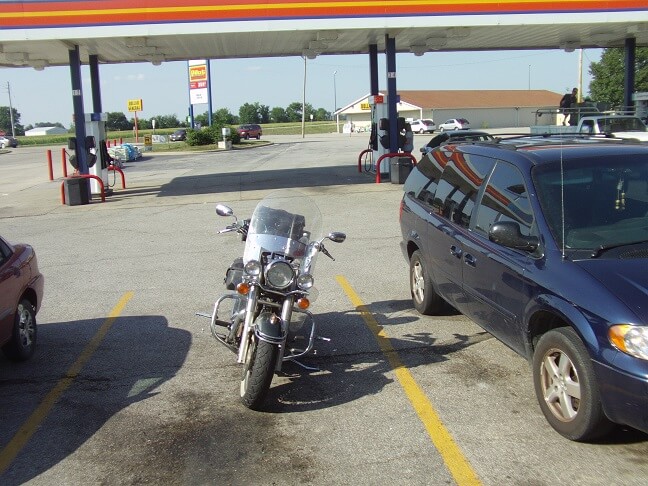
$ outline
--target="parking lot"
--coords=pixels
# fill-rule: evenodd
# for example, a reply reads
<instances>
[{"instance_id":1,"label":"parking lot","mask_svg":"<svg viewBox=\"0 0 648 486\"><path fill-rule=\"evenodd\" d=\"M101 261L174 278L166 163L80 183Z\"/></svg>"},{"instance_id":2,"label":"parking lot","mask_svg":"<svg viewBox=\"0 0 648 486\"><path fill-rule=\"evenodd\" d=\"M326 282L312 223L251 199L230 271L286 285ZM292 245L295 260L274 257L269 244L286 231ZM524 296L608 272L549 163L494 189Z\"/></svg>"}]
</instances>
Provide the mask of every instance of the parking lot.
<instances>
[{"instance_id":1,"label":"parking lot","mask_svg":"<svg viewBox=\"0 0 648 486\"><path fill-rule=\"evenodd\" d=\"M22 147L0 155L0 233L11 242L28 242L35 247L45 282L45 297L39 316L39 343L35 356L19 365L0 357L0 483L5 484L318 484L426 484L547 485L552 484L643 485L648 475L648 435L623 429L599 444L578 444L560 437L546 422L536 402L528 363L458 313L429 317L417 315L410 301L407 265L400 252L398 214L402 185L381 183L357 171L357 156L367 146L368 134L265 138L274 144L245 150L200 153L150 154L125 166L126 189L117 177L112 197L83 206L61 205L60 147L53 148L55 181L48 181L45 148ZM291 363L274 379L265 412L248 411L238 401L240 368L233 354L210 337L208 320L194 314L209 311L222 289L225 270L244 246L234 234L217 234L229 221L215 215L215 203L227 203L239 217L248 217L265 193L289 186L312 196L322 212L324 231L345 231L347 242L327 245L335 260L319 257L314 279L320 296L311 309L327 338L305 362L320 369L311 373ZM415 136L416 149L432 136Z\"/></svg>"}]
</instances>

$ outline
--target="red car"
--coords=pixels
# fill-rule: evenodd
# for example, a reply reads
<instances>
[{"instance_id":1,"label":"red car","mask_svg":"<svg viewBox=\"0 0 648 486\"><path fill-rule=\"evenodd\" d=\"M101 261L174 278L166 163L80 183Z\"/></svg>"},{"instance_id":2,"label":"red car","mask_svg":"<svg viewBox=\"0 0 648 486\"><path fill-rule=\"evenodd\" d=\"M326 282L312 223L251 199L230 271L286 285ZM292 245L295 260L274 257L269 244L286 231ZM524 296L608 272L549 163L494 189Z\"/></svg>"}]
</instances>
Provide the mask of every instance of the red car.
<instances>
[{"instance_id":1,"label":"red car","mask_svg":"<svg viewBox=\"0 0 648 486\"><path fill-rule=\"evenodd\" d=\"M260 139L262 134L262 129L260 125L256 124L244 124L246 125L241 125L236 129L240 137L246 140L253 138Z\"/></svg>"},{"instance_id":2,"label":"red car","mask_svg":"<svg viewBox=\"0 0 648 486\"><path fill-rule=\"evenodd\" d=\"M24 244L12 245L0 236L0 346L4 354L10 359L16 361L22 361L30 358L35 349L37 334L36 315L41 306L44 284L44 277L39 271L35 251L31 246Z\"/></svg>"}]
</instances>

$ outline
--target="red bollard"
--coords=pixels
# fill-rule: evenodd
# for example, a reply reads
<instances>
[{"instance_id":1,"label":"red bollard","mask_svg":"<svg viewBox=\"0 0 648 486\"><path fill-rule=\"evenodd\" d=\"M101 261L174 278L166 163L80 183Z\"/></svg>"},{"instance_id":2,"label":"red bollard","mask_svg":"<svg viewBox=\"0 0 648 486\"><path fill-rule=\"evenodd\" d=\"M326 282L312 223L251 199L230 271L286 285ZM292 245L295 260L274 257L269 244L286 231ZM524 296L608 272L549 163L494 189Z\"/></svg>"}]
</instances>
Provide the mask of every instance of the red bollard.
<instances>
[{"instance_id":1,"label":"red bollard","mask_svg":"<svg viewBox=\"0 0 648 486\"><path fill-rule=\"evenodd\" d=\"M110 148L111 146L111 141L109 140L107 140L107 148Z\"/></svg>"},{"instance_id":2,"label":"red bollard","mask_svg":"<svg viewBox=\"0 0 648 486\"><path fill-rule=\"evenodd\" d=\"M124 138L120 137L120 145L123 145L123 139Z\"/></svg>"},{"instance_id":3,"label":"red bollard","mask_svg":"<svg viewBox=\"0 0 648 486\"><path fill-rule=\"evenodd\" d=\"M53 172L52 159L52 154L51 150L47 150L47 158L49 175L49 179L50 181L54 180Z\"/></svg>"},{"instance_id":4,"label":"red bollard","mask_svg":"<svg viewBox=\"0 0 648 486\"><path fill-rule=\"evenodd\" d=\"M66 152L65 148L62 148L61 152L61 156L63 173L64 177L68 178L67 167Z\"/></svg>"}]
</instances>

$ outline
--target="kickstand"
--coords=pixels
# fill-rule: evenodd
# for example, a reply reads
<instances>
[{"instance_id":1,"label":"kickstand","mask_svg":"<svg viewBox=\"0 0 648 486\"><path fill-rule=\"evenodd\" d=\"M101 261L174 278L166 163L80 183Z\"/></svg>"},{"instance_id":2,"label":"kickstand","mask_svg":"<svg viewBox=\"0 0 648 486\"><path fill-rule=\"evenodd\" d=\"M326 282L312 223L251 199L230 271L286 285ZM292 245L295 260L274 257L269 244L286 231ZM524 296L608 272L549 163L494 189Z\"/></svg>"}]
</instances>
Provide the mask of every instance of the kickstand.
<instances>
[{"instance_id":1,"label":"kickstand","mask_svg":"<svg viewBox=\"0 0 648 486\"><path fill-rule=\"evenodd\" d=\"M309 371L321 371L319 368L315 367L311 367L304 364L294 359L292 359L288 360Z\"/></svg>"}]
</instances>

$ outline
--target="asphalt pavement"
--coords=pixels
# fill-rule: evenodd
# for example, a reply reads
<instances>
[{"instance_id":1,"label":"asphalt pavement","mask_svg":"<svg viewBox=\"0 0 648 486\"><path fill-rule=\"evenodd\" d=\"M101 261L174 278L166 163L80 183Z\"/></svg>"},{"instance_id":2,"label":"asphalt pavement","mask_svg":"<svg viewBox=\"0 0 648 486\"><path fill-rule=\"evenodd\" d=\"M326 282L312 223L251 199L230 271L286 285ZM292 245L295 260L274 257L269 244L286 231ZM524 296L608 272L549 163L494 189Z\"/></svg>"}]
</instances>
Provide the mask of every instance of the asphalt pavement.
<instances>
[{"instance_id":1,"label":"asphalt pavement","mask_svg":"<svg viewBox=\"0 0 648 486\"><path fill-rule=\"evenodd\" d=\"M45 296L39 317L39 348L31 361L16 365L0 357L0 484L18 484L315 484L320 485L439 484L541 485L556 484L644 484L648 473L648 436L632 431L621 431L602 444L577 444L563 439L548 426L537 405L527 363L457 312L423 318L414 311L408 289L408 268L399 248L398 210L403 185L389 183L375 184L373 175L357 171L358 154L367 147L367 134L263 137L273 143L255 148L208 152L146 153L141 160L125 163L125 189L119 177L110 176L113 193L103 203L95 196L89 205L69 206L61 203L60 147L52 147L54 180L49 181L45 148L22 147L0 155L0 233L12 242L26 241L35 247L45 282ZM216 233L230 221L215 214L216 202L228 203L239 217L248 217L259 200L271 190L287 186L311 196L322 212L324 231L345 231L346 242L326 245L336 261L320 256L315 274L319 297L311 309L329 342L319 342L316 353L304 362L319 369L310 372L290 363L274 380L264 412L251 412L238 403L240 365L208 333L208 321L194 313L208 312L222 290L226 266L244 250L236 235ZM416 147L424 144L428 136L415 136Z\"/></svg>"}]
</instances>

